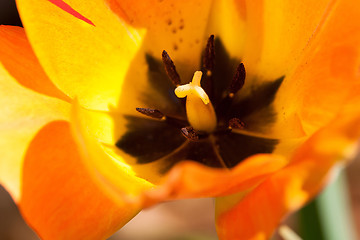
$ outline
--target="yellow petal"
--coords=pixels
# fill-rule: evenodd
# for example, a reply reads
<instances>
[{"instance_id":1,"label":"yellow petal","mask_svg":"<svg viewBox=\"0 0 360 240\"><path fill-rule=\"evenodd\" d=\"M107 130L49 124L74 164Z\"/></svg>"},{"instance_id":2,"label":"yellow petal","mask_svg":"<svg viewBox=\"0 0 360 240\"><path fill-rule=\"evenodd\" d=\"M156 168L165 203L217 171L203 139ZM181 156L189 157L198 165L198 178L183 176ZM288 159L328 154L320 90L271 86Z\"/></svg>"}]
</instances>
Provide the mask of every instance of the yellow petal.
<instances>
[{"instance_id":1,"label":"yellow petal","mask_svg":"<svg viewBox=\"0 0 360 240\"><path fill-rule=\"evenodd\" d=\"M114 145L113 126L113 120L115 120L105 113L94 114L84 109L76 102L73 107L72 114L72 127L78 143L81 147L84 163L92 177L99 185L102 189L106 190L108 194L120 203L127 201L128 203L139 204L138 197L143 190L153 187L153 184L145 179L138 177L130 165L122 159L119 155L111 154L111 149L107 146ZM99 131L98 125L107 126Z\"/></svg>"},{"instance_id":2,"label":"yellow petal","mask_svg":"<svg viewBox=\"0 0 360 240\"><path fill-rule=\"evenodd\" d=\"M25 88L18 83L5 69L3 65L0 65L0 103L2 107L0 118L0 151L2 157L0 163L0 181L12 195L15 200L19 200L20 196L23 158L29 143L40 128L49 122L60 119L64 120L68 120L70 107L68 103L58 99L46 96L40 94ZM39 73L35 71L29 76L29 80L42 77L42 72Z\"/></svg>"},{"instance_id":3,"label":"yellow petal","mask_svg":"<svg viewBox=\"0 0 360 240\"><path fill-rule=\"evenodd\" d=\"M136 207L128 204L116 202L107 195L105 191L93 182L86 166L81 159L78 147L71 133L71 128L68 122L56 121L44 126L37 134L31 142L25 156L22 179L23 183L21 200L19 204L21 211L28 223L32 226L42 239L104 239L109 236L133 217L140 210Z\"/></svg>"},{"instance_id":4,"label":"yellow petal","mask_svg":"<svg viewBox=\"0 0 360 240\"><path fill-rule=\"evenodd\" d=\"M130 67L123 88L127 91L123 91L119 103L119 108L121 112L134 113L135 107L142 107L159 108L168 114L171 109L171 104L169 107L169 99L163 97L158 94L157 90L167 85L170 81L166 75L162 75L164 66L161 61L162 50L166 50L174 62L177 70L183 83L188 83L192 78L193 73L201 68L200 61L202 52L209 36L205 32L206 26L208 22L210 8L213 1L178 1L174 0L166 1L148 0L132 1L128 0L124 1L112 0L106 0L110 7L118 16L132 26L139 28L145 28L147 31L144 37L142 47L136 56ZM144 100L147 94L152 96L150 101ZM151 100L155 100L162 106L155 106Z\"/></svg>"},{"instance_id":5,"label":"yellow petal","mask_svg":"<svg viewBox=\"0 0 360 240\"><path fill-rule=\"evenodd\" d=\"M236 57L240 59L243 57L245 40L247 36L246 28L246 24L250 25L253 20L262 20L258 17L262 15L262 8L258 6L261 5L261 1L227 0L218 0L213 1L206 33L210 36L212 33L216 38L220 38L226 49L231 57ZM254 54L258 54L258 47L251 50ZM260 36L260 31L257 32Z\"/></svg>"},{"instance_id":6,"label":"yellow petal","mask_svg":"<svg viewBox=\"0 0 360 240\"><path fill-rule=\"evenodd\" d=\"M213 16L209 28L209 32L213 31L222 39L225 46L231 55L237 57L243 61L247 70L247 79L259 79L270 81L279 78L290 70L299 60L304 50L316 33L322 26L331 12L335 1L331 0L311 1L311 0L292 2L281 0L238 0L234 1L228 0L216 1L212 12Z\"/></svg>"},{"instance_id":7,"label":"yellow petal","mask_svg":"<svg viewBox=\"0 0 360 240\"><path fill-rule=\"evenodd\" d=\"M150 0L140 0L135 2L130 0L106 0L115 12L133 26L145 28L148 30L144 43L147 51L155 56L161 56L161 51L167 50L175 62L180 72L185 72L186 82L190 81L193 73L199 69L199 58L205 42L209 36L205 36L205 29L208 23L209 13L212 1L203 1L199 0L191 1L180 1L172 0L166 1Z\"/></svg>"},{"instance_id":8,"label":"yellow petal","mask_svg":"<svg viewBox=\"0 0 360 240\"><path fill-rule=\"evenodd\" d=\"M285 73L298 62L304 50L313 39L316 34L320 30L332 11L336 1L330 0L313 1L309 0L305 1L290 2L282 0L265 0L263 4L263 15L262 17L263 25L261 29L263 33L261 45L257 46L261 48L261 56L254 56L250 49L256 47L249 41L249 45L245 45L248 52L244 54L244 62L250 61L253 64L259 65L253 70L261 76L271 79L278 77ZM251 37L256 36L259 29L254 26L248 26L251 33ZM256 40L252 38L251 40Z\"/></svg>"},{"instance_id":9,"label":"yellow petal","mask_svg":"<svg viewBox=\"0 0 360 240\"><path fill-rule=\"evenodd\" d=\"M127 25L115 15L111 11L101 0L93 1L77 1L73 0L65 1L38 1L18 0L17 4L24 25L31 44L45 71L57 87L72 98L76 97L83 106L99 109L107 109L110 105L116 106L126 71L141 43L141 34ZM90 24L86 19L92 22Z\"/></svg>"}]
</instances>

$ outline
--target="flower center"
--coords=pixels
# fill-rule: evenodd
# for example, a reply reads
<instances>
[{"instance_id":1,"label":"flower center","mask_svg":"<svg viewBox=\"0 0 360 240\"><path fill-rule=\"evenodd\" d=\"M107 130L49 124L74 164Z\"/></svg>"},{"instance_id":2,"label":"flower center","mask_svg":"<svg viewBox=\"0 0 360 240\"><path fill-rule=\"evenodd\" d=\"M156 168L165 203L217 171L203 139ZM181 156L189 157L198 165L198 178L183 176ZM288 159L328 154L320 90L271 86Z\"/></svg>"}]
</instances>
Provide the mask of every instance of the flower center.
<instances>
[{"instance_id":1,"label":"flower center","mask_svg":"<svg viewBox=\"0 0 360 240\"><path fill-rule=\"evenodd\" d=\"M181 85L181 80L174 63L166 51L164 50L162 54L162 60L168 77L172 82L175 88L175 95L179 98L186 98L186 101L182 103L186 106L187 119L190 126L185 126L181 128L181 133L188 139L194 141L201 140L208 137L212 134L227 134L234 129L243 129L245 125L240 119L236 118L227 119L227 114L232 104L233 99L235 95L244 85L246 74L244 64L240 63L237 68L234 77L227 87L226 94L216 94L215 90L216 82L213 78L213 74L215 69L215 51L214 36L210 35L203 56L203 71L206 72L205 81L202 86L201 82L203 75L202 71L196 71L190 83ZM154 118L168 121L178 126L179 121L168 116L156 109L140 108L135 109L141 113ZM216 112L211 101L212 97L216 102Z\"/></svg>"},{"instance_id":2,"label":"flower center","mask_svg":"<svg viewBox=\"0 0 360 240\"><path fill-rule=\"evenodd\" d=\"M273 151L278 143L277 139L268 138L260 133L275 121L276 115L271 105L277 91L284 77L271 81L258 82L257 86L253 84L244 91L240 91L244 85L246 74L244 65L239 59L231 58L218 38L215 45L214 36L210 36L202 56L201 71L195 71L192 81L186 83L182 82L174 64L167 52L162 51L162 62L148 54L145 55L148 66L148 79L150 86L154 86L151 94L140 92L146 106L155 108L135 108L138 112L149 117L131 116L125 116L127 123L125 132L116 143L116 147L128 156L135 158L137 164L159 163L159 172L164 173L181 160L193 160L212 167L222 167L231 168L247 157L257 153L269 153ZM154 93L159 94L154 99ZM164 104L165 100L169 104Z\"/></svg>"}]
</instances>

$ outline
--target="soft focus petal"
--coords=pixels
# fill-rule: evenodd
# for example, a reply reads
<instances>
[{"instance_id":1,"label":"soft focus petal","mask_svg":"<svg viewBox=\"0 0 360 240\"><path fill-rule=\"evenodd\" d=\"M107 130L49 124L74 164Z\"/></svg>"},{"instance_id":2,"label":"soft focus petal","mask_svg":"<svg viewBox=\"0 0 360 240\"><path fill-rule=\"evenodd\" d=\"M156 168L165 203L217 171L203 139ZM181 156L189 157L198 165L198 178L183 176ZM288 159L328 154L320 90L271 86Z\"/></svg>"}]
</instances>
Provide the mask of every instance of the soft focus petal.
<instances>
[{"instance_id":1,"label":"soft focus petal","mask_svg":"<svg viewBox=\"0 0 360 240\"><path fill-rule=\"evenodd\" d=\"M154 190L145 193L145 199L151 203L152 201L171 200L178 199L223 196L235 193L248 191L256 186L270 175L284 167L287 163L286 159L280 156L270 155L262 155L260 154L249 158L237 166L232 169L218 169L210 168L195 162L185 161L178 164L172 169L163 181L164 183Z\"/></svg>"},{"instance_id":2,"label":"soft focus petal","mask_svg":"<svg viewBox=\"0 0 360 240\"><path fill-rule=\"evenodd\" d=\"M20 84L37 92L50 96L59 98L64 100L68 100L68 98L54 86L41 67L28 41L23 28L12 26L0 26L0 61L8 73Z\"/></svg>"},{"instance_id":3,"label":"soft focus petal","mask_svg":"<svg viewBox=\"0 0 360 240\"><path fill-rule=\"evenodd\" d=\"M69 119L69 114L70 106L68 103L58 99L46 96L40 94L25 88L18 83L6 70L5 65L0 65L0 102L1 106L0 125L0 151L1 155L0 168L0 181L12 195L15 200L19 200L20 196L23 158L29 143L38 130L48 122L59 119L65 120ZM23 63L28 60L29 65L19 66L19 68L24 68L34 66L34 69L29 69L30 75L25 75L19 74L18 76L27 78L27 82L37 79L46 79L41 71L36 71L36 64L32 62L29 58L24 57L22 61L14 63ZM39 90L43 90L50 94L55 92L46 90L39 85ZM15 66L9 64L10 68ZM10 59L5 63L10 63ZM0 48L1 50L3 45Z\"/></svg>"},{"instance_id":4,"label":"soft focus petal","mask_svg":"<svg viewBox=\"0 0 360 240\"><path fill-rule=\"evenodd\" d=\"M338 166L342 164L344 160L352 159L356 150L354 144L358 141L360 134L360 111L358 107L360 103L360 98L352 99L351 104L347 105L343 112L327 126L319 131L297 150L290 164L285 168L276 173L257 187L257 188L246 196L237 196L233 197L239 202L232 201L230 205L231 197L220 199L217 202L217 228L220 239L268 239L284 217L291 212L301 207L307 201L316 195L331 178L333 171Z\"/></svg>"},{"instance_id":5,"label":"soft focus petal","mask_svg":"<svg viewBox=\"0 0 360 240\"><path fill-rule=\"evenodd\" d=\"M24 25L31 44L42 66L55 85L72 98L77 97L80 103L89 108L106 109L111 105L116 105L126 71L138 48L142 38L139 33L128 26L115 15L111 11L101 0L93 1L80 1L70 0L64 5L63 1L38 1L18 0L17 4ZM79 15L89 19L94 25L83 20Z\"/></svg>"},{"instance_id":6,"label":"soft focus petal","mask_svg":"<svg viewBox=\"0 0 360 240\"><path fill-rule=\"evenodd\" d=\"M37 231L41 238L46 239L103 239L110 235L134 216L139 210L128 205L119 205L110 198L99 188L93 182L80 156L77 145L72 136L69 123L61 121L57 121L48 124L40 130L31 143L25 157L23 169L23 178L22 197L19 206L25 218L32 227Z\"/></svg>"},{"instance_id":7,"label":"soft focus petal","mask_svg":"<svg viewBox=\"0 0 360 240\"><path fill-rule=\"evenodd\" d=\"M328 123L343 106L354 88L360 84L360 2L356 1L350 1L340 0L334 5L321 27L317 31L301 59L300 63L294 71L288 75L278 93L276 101L276 107L279 114L279 118L278 127L273 130L281 134L279 130L283 125L290 126L295 122L301 123L302 127L306 134L311 134L318 128Z\"/></svg>"}]
</instances>

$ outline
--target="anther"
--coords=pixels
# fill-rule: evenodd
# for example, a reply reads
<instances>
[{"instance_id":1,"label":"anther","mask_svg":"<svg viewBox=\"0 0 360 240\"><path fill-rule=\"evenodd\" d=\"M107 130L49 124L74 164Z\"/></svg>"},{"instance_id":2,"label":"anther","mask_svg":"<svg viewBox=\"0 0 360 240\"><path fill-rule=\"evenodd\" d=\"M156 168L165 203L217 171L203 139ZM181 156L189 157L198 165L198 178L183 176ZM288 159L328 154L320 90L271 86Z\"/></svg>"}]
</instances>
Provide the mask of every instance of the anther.
<instances>
[{"instance_id":1,"label":"anther","mask_svg":"<svg viewBox=\"0 0 360 240\"><path fill-rule=\"evenodd\" d=\"M207 43L204 53L203 58L203 66L207 71L207 75L209 76L211 75L213 70L214 70L215 60L215 48L214 39L214 35L211 35L208 40Z\"/></svg>"},{"instance_id":2,"label":"anther","mask_svg":"<svg viewBox=\"0 0 360 240\"><path fill-rule=\"evenodd\" d=\"M172 60L168 54L165 50L163 50L162 55L162 60L164 64L166 72L168 76L175 86L179 86L181 84L181 80L179 75L176 70L176 68Z\"/></svg>"},{"instance_id":3,"label":"anther","mask_svg":"<svg viewBox=\"0 0 360 240\"><path fill-rule=\"evenodd\" d=\"M238 91L243 87L245 82L246 74L245 68L243 63L240 63L237 68L236 72L232 81L230 85L229 92L229 97L233 98Z\"/></svg>"},{"instance_id":4,"label":"anther","mask_svg":"<svg viewBox=\"0 0 360 240\"><path fill-rule=\"evenodd\" d=\"M144 108L136 108L137 111L145 115L153 118L160 119L164 118L166 116L163 113L156 109Z\"/></svg>"},{"instance_id":5,"label":"anther","mask_svg":"<svg viewBox=\"0 0 360 240\"><path fill-rule=\"evenodd\" d=\"M208 135L205 133L203 133L195 130L193 127L189 126L190 127L185 127L181 128L181 132L183 136L192 141L197 141L206 137Z\"/></svg>"},{"instance_id":6,"label":"anther","mask_svg":"<svg viewBox=\"0 0 360 240\"><path fill-rule=\"evenodd\" d=\"M237 118L233 118L229 120L229 128L234 129L244 129L245 127L245 123L239 119Z\"/></svg>"}]
</instances>

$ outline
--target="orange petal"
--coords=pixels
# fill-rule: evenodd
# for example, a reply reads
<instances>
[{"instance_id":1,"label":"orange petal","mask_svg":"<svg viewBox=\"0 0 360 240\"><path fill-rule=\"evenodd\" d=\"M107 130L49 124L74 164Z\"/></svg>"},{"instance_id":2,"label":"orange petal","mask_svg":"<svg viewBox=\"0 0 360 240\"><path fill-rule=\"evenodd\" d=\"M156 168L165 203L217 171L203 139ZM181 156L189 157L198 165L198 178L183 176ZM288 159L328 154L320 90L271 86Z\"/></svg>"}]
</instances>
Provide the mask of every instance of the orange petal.
<instances>
[{"instance_id":1,"label":"orange petal","mask_svg":"<svg viewBox=\"0 0 360 240\"><path fill-rule=\"evenodd\" d=\"M276 107L280 117L278 127L290 124L295 119L299 119L306 134L310 134L320 127L328 123L343 106L346 102L354 88L359 85L360 75L359 71L360 63L360 2L356 1L338 1L333 6L326 20L318 29L315 33L304 54L301 59L300 63L292 73L288 75L278 93L276 101ZM277 127L273 132L282 132Z\"/></svg>"},{"instance_id":2,"label":"orange petal","mask_svg":"<svg viewBox=\"0 0 360 240\"><path fill-rule=\"evenodd\" d=\"M39 93L65 100L69 100L63 93L59 91L46 75L39 63L28 41L23 28L14 26L0 26L0 61L9 74L13 76L18 83Z\"/></svg>"},{"instance_id":3,"label":"orange petal","mask_svg":"<svg viewBox=\"0 0 360 240\"><path fill-rule=\"evenodd\" d=\"M42 126L51 121L60 119L65 120L69 120L70 104L59 99L42 95L29 89L22 87L6 70L4 66L0 64L0 105L2 105L0 119L0 152L2 157L0 161L0 181L12 195L16 201L20 198L21 181L23 157L29 143L33 137ZM13 63L25 63L16 67L24 72L16 72L15 76L19 76L23 80L28 77L27 81L31 85L30 81L37 79L43 79L43 72L24 57L24 59ZM38 89L51 95L54 91L40 85ZM13 65L7 65L12 67L15 72ZM29 70L28 67L35 67Z\"/></svg>"},{"instance_id":4,"label":"orange petal","mask_svg":"<svg viewBox=\"0 0 360 240\"><path fill-rule=\"evenodd\" d=\"M218 169L210 168L195 162L184 161L178 164L173 168L164 180L164 183L154 190L146 192L145 195L146 204L150 204L157 201L190 198L222 196L239 192L244 192L248 191L256 186L269 176L283 167L287 164L287 160L280 156L270 155L262 154L264 155L256 155L245 160L232 169Z\"/></svg>"},{"instance_id":5,"label":"orange petal","mask_svg":"<svg viewBox=\"0 0 360 240\"><path fill-rule=\"evenodd\" d=\"M266 180L250 193L246 196L234 197L237 202L229 204L229 199L224 198L217 201L217 228L220 239L269 239L275 229L286 215L302 206L310 199L315 196L332 177L335 170L345 162L342 161L354 158L356 145L354 145L360 136L360 111L358 107L360 103L360 99L358 98L352 101L341 114L326 127L319 131L298 149L289 165Z\"/></svg>"},{"instance_id":6,"label":"orange petal","mask_svg":"<svg viewBox=\"0 0 360 240\"><path fill-rule=\"evenodd\" d=\"M86 1L67 0L63 1L38 1L18 0L17 5L29 40L44 70L57 87L72 98L77 97L82 106L98 109L108 109L110 105L116 106L126 72L141 43L141 33L128 26L111 11L102 0ZM94 25L87 23L80 15L92 22Z\"/></svg>"},{"instance_id":7,"label":"orange petal","mask_svg":"<svg viewBox=\"0 0 360 240\"><path fill-rule=\"evenodd\" d=\"M76 143L71 135L69 123L58 121L46 125L35 137L31 143L25 157L23 169L23 193L19 206L25 218L43 239L103 239L109 236L133 217L139 210L129 205L119 205L114 203L114 201L104 194L103 190L94 184L85 166L80 158Z\"/></svg>"}]
</instances>

